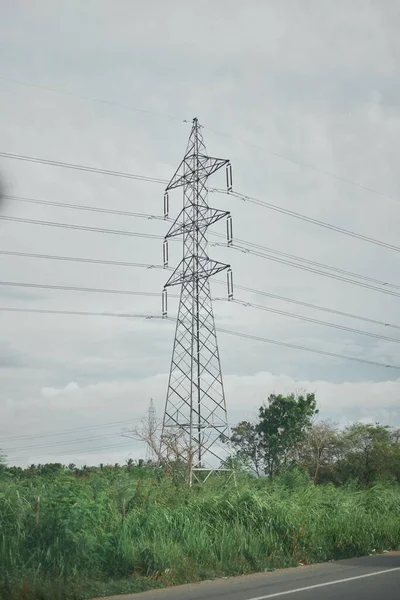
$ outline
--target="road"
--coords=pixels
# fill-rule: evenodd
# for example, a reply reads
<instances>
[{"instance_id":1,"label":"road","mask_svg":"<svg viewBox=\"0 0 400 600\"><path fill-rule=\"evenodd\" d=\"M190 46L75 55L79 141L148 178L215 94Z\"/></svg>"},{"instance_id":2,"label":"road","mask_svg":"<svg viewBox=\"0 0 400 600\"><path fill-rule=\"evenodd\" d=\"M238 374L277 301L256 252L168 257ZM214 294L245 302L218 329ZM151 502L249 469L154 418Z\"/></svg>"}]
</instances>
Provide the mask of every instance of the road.
<instances>
[{"instance_id":1,"label":"road","mask_svg":"<svg viewBox=\"0 0 400 600\"><path fill-rule=\"evenodd\" d=\"M267 573L209 581L131 595L109 597L108 600L265 600L276 598L286 600L356 600L400 600L400 552L389 553L334 562L288 569Z\"/></svg>"}]
</instances>

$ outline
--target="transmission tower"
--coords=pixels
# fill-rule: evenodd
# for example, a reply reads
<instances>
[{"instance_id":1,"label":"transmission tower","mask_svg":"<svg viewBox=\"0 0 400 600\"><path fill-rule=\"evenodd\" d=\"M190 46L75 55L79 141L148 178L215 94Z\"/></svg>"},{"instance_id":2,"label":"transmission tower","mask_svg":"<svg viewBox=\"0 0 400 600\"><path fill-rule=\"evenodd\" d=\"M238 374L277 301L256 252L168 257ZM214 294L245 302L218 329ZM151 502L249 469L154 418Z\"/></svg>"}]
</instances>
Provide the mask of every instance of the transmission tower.
<instances>
[{"instance_id":1,"label":"transmission tower","mask_svg":"<svg viewBox=\"0 0 400 600\"><path fill-rule=\"evenodd\" d=\"M232 190L232 169L228 160L208 156L198 120L194 118L185 155L177 170L166 188L164 199L164 217L168 220L169 206L169 191L179 187L183 187L183 208L165 236L163 251L164 267L168 267L168 239L177 236L183 236L183 258L166 283L163 292L163 317L167 316L167 287L181 285L181 291L163 421L161 452L165 457L168 453L168 444L165 439L175 439L175 452L178 458L187 468L189 483L205 481L213 471L233 471L222 462L228 446L221 441L230 439L225 396L219 356L210 289L210 277L226 269L227 274L228 298L233 299L233 283L232 272L229 265L210 259L207 252L207 229L221 219L226 218L228 244L232 244L232 220L229 212L208 207L207 179L216 171L225 166L228 190Z\"/></svg>"},{"instance_id":2,"label":"transmission tower","mask_svg":"<svg viewBox=\"0 0 400 600\"><path fill-rule=\"evenodd\" d=\"M151 397L150 401L149 406L147 413L147 422L146 424L148 440L146 451L146 462L153 461L155 460L154 444L154 440L157 432L157 420L156 411L154 405L153 399Z\"/></svg>"}]
</instances>

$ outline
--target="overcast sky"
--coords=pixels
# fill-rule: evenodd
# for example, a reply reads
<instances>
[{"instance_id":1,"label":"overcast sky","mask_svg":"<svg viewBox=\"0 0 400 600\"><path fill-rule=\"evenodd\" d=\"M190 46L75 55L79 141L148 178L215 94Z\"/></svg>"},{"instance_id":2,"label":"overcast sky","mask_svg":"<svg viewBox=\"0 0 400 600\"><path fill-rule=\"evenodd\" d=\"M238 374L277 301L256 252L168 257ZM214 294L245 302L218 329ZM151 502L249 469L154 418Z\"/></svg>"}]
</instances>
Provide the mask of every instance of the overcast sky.
<instances>
[{"instance_id":1,"label":"overcast sky","mask_svg":"<svg viewBox=\"0 0 400 600\"><path fill-rule=\"evenodd\" d=\"M235 190L392 244L398 244L400 205L400 106L400 4L396 1L261 0L204 2L113 0L0 0L0 151L169 179L183 157L192 118L199 117L209 154L232 160ZM121 429L145 415L151 397L161 418L174 332L173 322L150 320L0 312L0 444L14 464L55 460L78 463L113 462L143 455L143 448L118 437ZM305 390L316 393L321 415L343 424L355 419L400 425L399 399L400 345L390 342L220 301L214 303L217 325L287 343L399 366L399 370L363 364L220 334L219 339L230 422L252 417L269 394ZM400 254L215 192L208 197L211 205L232 212L235 237L400 286ZM211 247L209 256L232 264L235 284L400 326L399 299L226 248ZM162 213L163 185L0 158L0 171L9 195L155 214ZM162 241L46 227L2 220L0 250L158 264L162 261ZM161 269L127 268L0 255L0 281L95 287L160 293L169 274ZM160 314L160 298L0 286L0 307ZM165 222L87 212L8 200L0 208L2 215L164 235L167 229ZM400 330L355 320L236 290L236 298L399 339ZM171 216L178 214L182 200L180 190L170 194ZM382 193L378 194L326 175L331 173ZM210 185L224 186L224 173L214 175ZM171 249L171 264L179 263L179 244ZM213 297L225 297L226 289L214 283ZM170 299L170 315L176 314L177 302ZM222 222L213 231L225 233Z\"/></svg>"}]
</instances>

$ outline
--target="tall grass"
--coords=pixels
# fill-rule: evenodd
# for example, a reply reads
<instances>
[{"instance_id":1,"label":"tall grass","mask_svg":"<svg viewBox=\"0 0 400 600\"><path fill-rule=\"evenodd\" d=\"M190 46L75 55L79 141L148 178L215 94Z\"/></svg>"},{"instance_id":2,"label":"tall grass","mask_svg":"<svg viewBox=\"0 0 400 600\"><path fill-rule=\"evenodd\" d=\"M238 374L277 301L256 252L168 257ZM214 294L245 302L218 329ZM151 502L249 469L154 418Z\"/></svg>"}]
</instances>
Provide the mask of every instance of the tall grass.
<instances>
[{"instance_id":1,"label":"tall grass","mask_svg":"<svg viewBox=\"0 0 400 600\"><path fill-rule=\"evenodd\" d=\"M400 488L378 486L368 490L322 486L316 487L302 480L278 480L273 484L262 482L243 482L236 488L207 485L199 489L178 489L165 480L158 483L152 479L138 480L124 471L112 479L95 474L80 480L66 472L53 477L2 481L0 485L0 598L55 599L60 598L88 598L101 593L115 593L221 575L229 575L366 554L372 551L396 549L400 547Z\"/></svg>"}]
</instances>

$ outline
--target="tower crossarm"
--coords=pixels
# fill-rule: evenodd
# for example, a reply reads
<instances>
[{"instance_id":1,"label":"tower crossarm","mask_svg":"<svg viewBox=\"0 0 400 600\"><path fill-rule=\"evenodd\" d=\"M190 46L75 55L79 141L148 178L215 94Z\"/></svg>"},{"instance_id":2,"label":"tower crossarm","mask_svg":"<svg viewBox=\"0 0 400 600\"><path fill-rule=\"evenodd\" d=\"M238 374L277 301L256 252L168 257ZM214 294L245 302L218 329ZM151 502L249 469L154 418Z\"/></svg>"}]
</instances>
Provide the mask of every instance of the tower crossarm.
<instances>
[{"instance_id":1,"label":"tower crossarm","mask_svg":"<svg viewBox=\"0 0 400 600\"><path fill-rule=\"evenodd\" d=\"M229 211L224 211L207 207L200 207L197 215L193 216L193 212L190 207L184 207L181 212L167 233L165 239L191 232L194 232L198 229L205 229L225 217L229 217L230 213Z\"/></svg>"},{"instance_id":2,"label":"tower crossarm","mask_svg":"<svg viewBox=\"0 0 400 600\"><path fill-rule=\"evenodd\" d=\"M184 258L165 284L165 287L169 287L182 284L193 280L194 269L196 268L195 275L197 279L202 279L209 278L231 267L229 265L207 258L198 258L194 256Z\"/></svg>"},{"instance_id":3,"label":"tower crossarm","mask_svg":"<svg viewBox=\"0 0 400 600\"><path fill-rule=\"evenodd\" d=\"M177 170L167 186L166 191L186 185L193 185L199 180L204 180L221 168L229 164L230 160L205 156L204 154L187 154L180 164Z\"/></svg>"}]
</instances>

